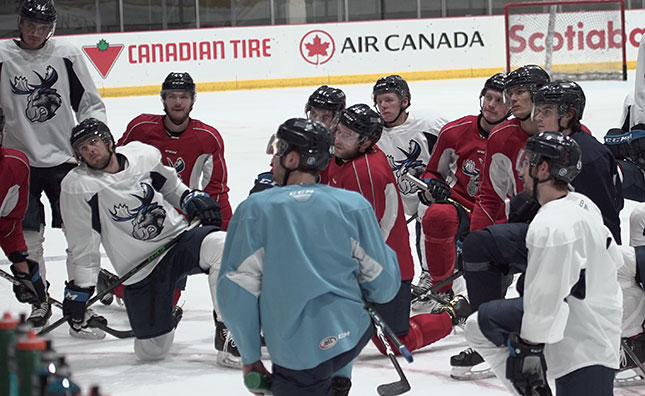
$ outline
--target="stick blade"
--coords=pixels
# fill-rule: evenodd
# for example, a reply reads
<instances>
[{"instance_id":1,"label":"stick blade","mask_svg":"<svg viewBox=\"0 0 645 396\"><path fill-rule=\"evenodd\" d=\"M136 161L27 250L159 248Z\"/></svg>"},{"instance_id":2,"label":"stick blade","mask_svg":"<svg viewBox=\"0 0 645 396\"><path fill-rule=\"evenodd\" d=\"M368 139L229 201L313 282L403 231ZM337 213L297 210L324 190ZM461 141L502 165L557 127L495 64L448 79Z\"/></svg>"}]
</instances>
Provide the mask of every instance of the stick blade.
<instances>
[{"instance_id":1,"label":"stick blade","mask_svg":"<svg viewBox=\"0 0 645 396\"><path fill-rule=\"evenodd\" d=\"M407 392L411 389L410 385L408 381L404 379L396 382L385 384L380 385L377 387L377 391L380 396L393 396L402 394Z\"/></svg>"}]
</instances>

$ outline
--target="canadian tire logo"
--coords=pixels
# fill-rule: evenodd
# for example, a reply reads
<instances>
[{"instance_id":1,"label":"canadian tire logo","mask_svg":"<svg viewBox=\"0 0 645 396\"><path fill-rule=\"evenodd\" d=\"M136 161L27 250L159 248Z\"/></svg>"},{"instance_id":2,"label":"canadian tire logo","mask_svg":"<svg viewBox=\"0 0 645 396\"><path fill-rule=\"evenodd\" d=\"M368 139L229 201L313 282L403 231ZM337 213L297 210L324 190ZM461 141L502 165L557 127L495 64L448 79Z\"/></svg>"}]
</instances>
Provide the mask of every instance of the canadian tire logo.
<instances>
[{"instance_id":1,"label":"canadian tire logo","mask_svg":"<svg viewBox=\"0 0 645 396\"><path fill-rule=\"evenodd\" d=\"M82 49L85 54L90 60L92 64L102 77L104 79L107 77L123 49L125 45L121 44L110 44L103 39L102 39L95 45L82 47Z\"/></svg>"},{"instance_id":2,"label":"canadian tire logo","mask_svg":"<svg viewBox=\"0 0 645 396\"><path fill-rule=\"evenodd\" d=\"M335 42L330 34L322 30L312 30L303 36L300 42L300 52L303 59L307 62L316 66L324 64L331 60L335 52Z\"/></svg>"}]
</instances>

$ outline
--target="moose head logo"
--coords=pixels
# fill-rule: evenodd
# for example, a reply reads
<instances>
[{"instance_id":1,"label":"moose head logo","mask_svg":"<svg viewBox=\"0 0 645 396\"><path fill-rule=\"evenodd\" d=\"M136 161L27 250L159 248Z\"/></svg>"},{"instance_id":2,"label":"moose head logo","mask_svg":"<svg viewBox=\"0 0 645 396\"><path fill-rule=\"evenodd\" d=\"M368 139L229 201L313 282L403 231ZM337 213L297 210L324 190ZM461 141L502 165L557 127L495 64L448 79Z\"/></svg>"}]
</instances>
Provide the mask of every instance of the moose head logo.
<instances>
[{"instance_id":1,"label":"moose head logo","mask_svg":"<svg viewBox=\"0 0 645 396\"><path fill-rule=\"evenodd\" d=\"M163 225L166 215L165 209L152 200L154 196L154 190L148 183L139 183L143 190L143 196L132 195L142 203L131 210L127 205L123 204L114 205L114 210L109 212L113 219L118 222L123 222L131 220L133 225L132 236L138 240L149 240L154 238L160 234L163 229Z\"/></svg>"},{"instance_id":2,"label":"moose head logo","mask_svg":"<svg viewBox=\"0 0 645 396\"><path fill-rule=\"evenodd\" d=\"M39 73L34 71L40 80L40 84L30 84L25 76L15 76L14 80L11 84L12 92L18 95L28 95L27 100L27 106L25 110L26 117L32 122L44 122L54 117L56 110L60 107L62 102L61 97L52 86L58 81L58 75L56 71L53 67L48 65L44 79Z\"/></svg>"}]
</instances>

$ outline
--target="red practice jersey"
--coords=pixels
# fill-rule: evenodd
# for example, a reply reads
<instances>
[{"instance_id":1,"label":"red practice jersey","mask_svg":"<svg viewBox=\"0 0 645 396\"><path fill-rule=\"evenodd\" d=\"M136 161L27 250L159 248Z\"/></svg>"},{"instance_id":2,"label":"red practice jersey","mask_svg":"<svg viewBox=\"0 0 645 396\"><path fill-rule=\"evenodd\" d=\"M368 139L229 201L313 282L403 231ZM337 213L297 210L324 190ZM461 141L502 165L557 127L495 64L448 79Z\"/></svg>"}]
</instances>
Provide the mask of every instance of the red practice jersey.
<instances>
[{"instance_id":1,"label":"red practice jersey","mask_svg":"<svg viewBox=\"0 0 645 396\"><path fill-rule=\"evenodd\" d=\"M483 167L487 139L479 133L479 115L469 115L448 123L441 130L422 178L435 178L445 181L451 188L451 198L472 211L479 185L480 173Z\"/></svg>"},{"instance_id":2,"label":"red practice jersey","mask_svg":"<svg viewBox=\"0 0 645 396\"><path fill-rule=\"evenodd\" d=\"M387 245L395 251L398 259L402 280L412 279L414 274L414 266L410 246L409 235L402 203L394 174L384 153L375 147L350 161L343 162L334 157L327 169L327 183L331 186L358 192L370 202L374 209L383 236Z\"/></svg>"},{"instance_id":3,"label":"red practice jersey","mask_svg":"<svg viewBox=\"0 0 645 396\"><path fill-rule=\"evenodd\" d=\"M0 179L0 246L7 257L11 253L18 251L27 251L27 247L23 235L22 222L27 207L29 190L29 179L30 169L27 157L21 152L16 150L5 148L0 146L0 173L2 176Z\"/></svg>"},{"instance_id":4,"label":"red practice jersey","mask_svg":"<svg viewBox=\"0 0 645 396\"><path fill-rule=\"evenodd\" d=\"M222 229L226 229L232 215L232 209L229 202L227 180L228 175L224 155L224 143L222 137L216 129L198 120L192 119L185 131L178 136L173 136L166 132L163 122L163 115L142 114L131 121L117 145L122 146L132 141L139 141L156 147L161 153L164 165L175 168L184 183L192 189L202 189L217 201L221 207L222 219Z\"/></svg>"},{"instance_id":5,"label":"red practice jersey","mask_svg":"<svg viewBox=\"0 0 645 396\"><path fill-rule=\"evenodd\" d=\"M514 118L494 128L488 139L484 164L479 189L471 218L471 231L480 230L490 225L507 222L507 209L511 198L523 189L523 183L519 178L519 174L516 168L518 155L525 146L529 136L521 127L519 119Z\"/></svg>"}]
</instances>

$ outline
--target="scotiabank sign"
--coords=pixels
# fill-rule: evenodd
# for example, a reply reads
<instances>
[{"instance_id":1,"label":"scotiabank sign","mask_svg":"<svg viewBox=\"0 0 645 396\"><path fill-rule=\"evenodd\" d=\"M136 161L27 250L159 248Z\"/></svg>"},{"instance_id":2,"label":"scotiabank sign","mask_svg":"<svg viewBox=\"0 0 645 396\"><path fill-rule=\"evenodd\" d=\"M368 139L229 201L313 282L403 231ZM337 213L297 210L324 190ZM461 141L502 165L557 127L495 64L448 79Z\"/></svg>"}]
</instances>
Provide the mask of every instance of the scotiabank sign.
<instances>
[{"instance_id":1,"label":"scotiabank sign","mask_svg":"<svg viewBox=\"0 0 645 396\"><path fill-rule=\"evenodd\" d=\"M605 29L585 29L584 22L579 22L575 25L569 25L562 31L554 31L553 36L553 51L566 50L568 51L589 49L593 50L613 48L621 48L622 38L622 29L616 27L613 21L608 21ZM529 26L519 25L512 25L509 30L509 50L513 53L518 53L528 50L535 52L541 52L545 50L546 46L546 34L542 32L531 32Z\"/></svg>"}]
</instances>

